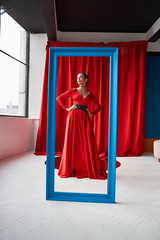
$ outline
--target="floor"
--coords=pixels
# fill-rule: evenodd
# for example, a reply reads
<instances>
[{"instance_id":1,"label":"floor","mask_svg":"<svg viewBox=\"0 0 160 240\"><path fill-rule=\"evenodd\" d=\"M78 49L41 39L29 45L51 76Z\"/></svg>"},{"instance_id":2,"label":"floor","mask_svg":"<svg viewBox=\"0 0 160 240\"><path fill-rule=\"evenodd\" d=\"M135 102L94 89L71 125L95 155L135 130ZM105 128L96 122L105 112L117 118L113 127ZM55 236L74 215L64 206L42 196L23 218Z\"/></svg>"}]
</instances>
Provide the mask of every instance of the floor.
<instances>
[{"instance_id":1,"label":"floor","mask_svg":"<svg viewBox=\"0 0 160 240\"><path fill-rule=\"evenodd\" d=\"M58 175L58 169L55 169L55 175L54 173L55 179L55 191L60 192L64 192L87 193L106 194L107 194L107 180L92 179L84 178L80 179L76 178L60 178Z\"/></svg>"},{"instance_id":2,"label":"floor","mask_svg":"<svg viewBox=\"0 0 160 240\"><path fill-rule=\"evenodd\" d=\"M69 202L45 201L45 166L44 164L45 156L36 156L31 152L15 157L5 159L0 161L0 240L60 240L64 239L85 240L100 240L104 239L113 240L160 240L160 163L154 158L152 154L146 154L140 157L120 158L116 159L121 162L121 166L117 170L116 195L116 204L87 203ZM84 182L85 186L89 180L85 180ZM68 182L64 183L67 187Z\"/></svg>"}]
</instances>

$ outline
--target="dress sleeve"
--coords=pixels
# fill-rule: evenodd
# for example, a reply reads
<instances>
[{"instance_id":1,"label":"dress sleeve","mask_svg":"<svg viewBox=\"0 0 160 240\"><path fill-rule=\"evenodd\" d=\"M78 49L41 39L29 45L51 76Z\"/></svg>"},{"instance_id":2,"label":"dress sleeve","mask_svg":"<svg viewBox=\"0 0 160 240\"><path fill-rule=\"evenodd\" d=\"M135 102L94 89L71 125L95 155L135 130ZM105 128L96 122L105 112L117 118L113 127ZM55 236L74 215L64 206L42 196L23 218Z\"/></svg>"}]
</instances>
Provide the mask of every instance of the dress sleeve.
<instances>
[{"instance_id":1,"label":"dress sleeve","mask_svg":"<svg viewBox=\"0 0 160 240\"><path fill-rule=\"evenodd\" d=\"M64 99L65 99L72 96L73 89L71 89L59 95L56 99L57 101L63 109L66 109L67 107L64 101Z\"/></svg>"},{"instance_id":2,"label":"dress sleeve","mask_svg":"<svg viewBox=\"0 0 160 240\"><path fill-rule=\"evenodd\" d=\"M97 100L93 93L91 95L91 100L94 104L96 107L96 109L94 111L90 112L93 116L94 115L98 113L101 109L101 106Z\"/></svg>"}]
</instances>

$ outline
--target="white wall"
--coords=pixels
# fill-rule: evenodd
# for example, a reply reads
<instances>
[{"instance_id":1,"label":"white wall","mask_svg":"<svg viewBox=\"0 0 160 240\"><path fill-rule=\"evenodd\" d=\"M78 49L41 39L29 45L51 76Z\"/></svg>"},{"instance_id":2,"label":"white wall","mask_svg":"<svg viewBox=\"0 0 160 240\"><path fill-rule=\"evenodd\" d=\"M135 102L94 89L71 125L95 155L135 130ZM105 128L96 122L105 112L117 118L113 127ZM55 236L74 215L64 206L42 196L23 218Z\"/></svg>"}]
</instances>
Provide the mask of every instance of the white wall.
<instances>
[{"instance_id":1,"label":"white wall","mask_svg":"<svg viewBox=\"0 0 160 240\"><path fill-rule=\"evenodd\" d=\"M151 38L160 28L160 16L157 20L150 28L146 33L146 38L147 40Z\"/></svg>"},{"instance_id":2,"label":"white wall","mask_svg":"<svg viewBox=\"0 0 160 240\"><path fill-rule=\"evenodd\" d=\"M146 34L144 33L105 33L101 32L97 33L91 32L62 32L58 31L57 37L58 35L58 41L62 41L81 42L102 42L106 43L111 42L118 42L122 41L124 42L142 40L146 40Z\"/></svg>"},{"instance_id":3,"label":"white wall","mask_svg":"<svg viewBox=\"0 0 160 240\"><path fill-rule=\"evenodd\" d=\"M47 35L45 34L31 34L30 37L30 61L29 80L29 118L35 119L39 119L40 107L41 103L41 99L43 83L44 68L46 51L45 50L47 42Z\"/></svg>"},{"instance_id":4,"label":"white wall","mask_svg":"<svg viewBox=\"0 0 160 240\"><path fill-rule=\"evenodd\" d=\"M34 150L35 148L36 140L38 128L41 103L42 90L43 86L43 77L44 73L46 49L47 39L47 35L45 34L31 34L30 37L30 60L29 81L29 109L28 114L30 119L34 119L34 146Z\"/></svg>"},{"instance_id":5,"label":"white wall","mask_svg":"<svg viewBox=\"0 0 160 240\"><path fill-rule=\"evenodd\" d=\"M9 117L0 117L0 159L6 158L11 156L16 155L30 151L34 151L34 120L30 119L23 118Z\"/></svg>"},{"instance_id":6,"label":"white wall","mask_svg":"<svg viewBox=\"0 0 160 240\"><path fill-rule=\"evenodd\" d=\"M155 42L149 42L147 50L147 52L160 52L160 39L158 40L154 43Z\"/></svg>"}]
</instances>

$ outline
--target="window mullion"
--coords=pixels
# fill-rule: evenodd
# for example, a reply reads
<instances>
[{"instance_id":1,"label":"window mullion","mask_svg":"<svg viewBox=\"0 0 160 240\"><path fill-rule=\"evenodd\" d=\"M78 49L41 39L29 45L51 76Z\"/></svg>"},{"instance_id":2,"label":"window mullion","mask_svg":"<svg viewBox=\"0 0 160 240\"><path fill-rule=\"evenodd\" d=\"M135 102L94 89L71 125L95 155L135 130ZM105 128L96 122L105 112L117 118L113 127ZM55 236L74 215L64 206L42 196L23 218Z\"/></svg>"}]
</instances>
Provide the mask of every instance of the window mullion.
<instances>
[{"instance_id":1,"label":"window mullion","mask_svg":"<svg viewBox=\"0 0 160 240\"><path fill-rule=\"evenodd\" d=\"M7 53L2 50L0 50L0 52L1 52L15 60L24 65L28 67L29 67L29 65L21 61Z\"/></svg>"}]
</instances>

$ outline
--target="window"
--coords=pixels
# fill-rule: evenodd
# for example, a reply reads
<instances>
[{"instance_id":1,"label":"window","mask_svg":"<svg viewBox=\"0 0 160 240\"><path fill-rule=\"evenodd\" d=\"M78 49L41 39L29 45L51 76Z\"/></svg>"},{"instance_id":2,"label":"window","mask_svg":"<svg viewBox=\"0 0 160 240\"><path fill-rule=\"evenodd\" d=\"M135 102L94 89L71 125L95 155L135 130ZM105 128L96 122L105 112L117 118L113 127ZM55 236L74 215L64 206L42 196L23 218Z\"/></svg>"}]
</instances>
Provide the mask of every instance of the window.
<instances>
[{"instance_id":1,"label":"window","mask_svg":"<svg viewBox=\"0 0 160 240\"><path fill-rule=\"evenodd\" d=\"M27 85L28 85L27 81L28 75L28 59L27 61L28 51L27 47L28 45L28 35L27 31L22 28L16 21L5 12L1 11L1 25L0 48L0 115L18 116L25 117L27 116Z\"/></svg>"}]
</instances>

